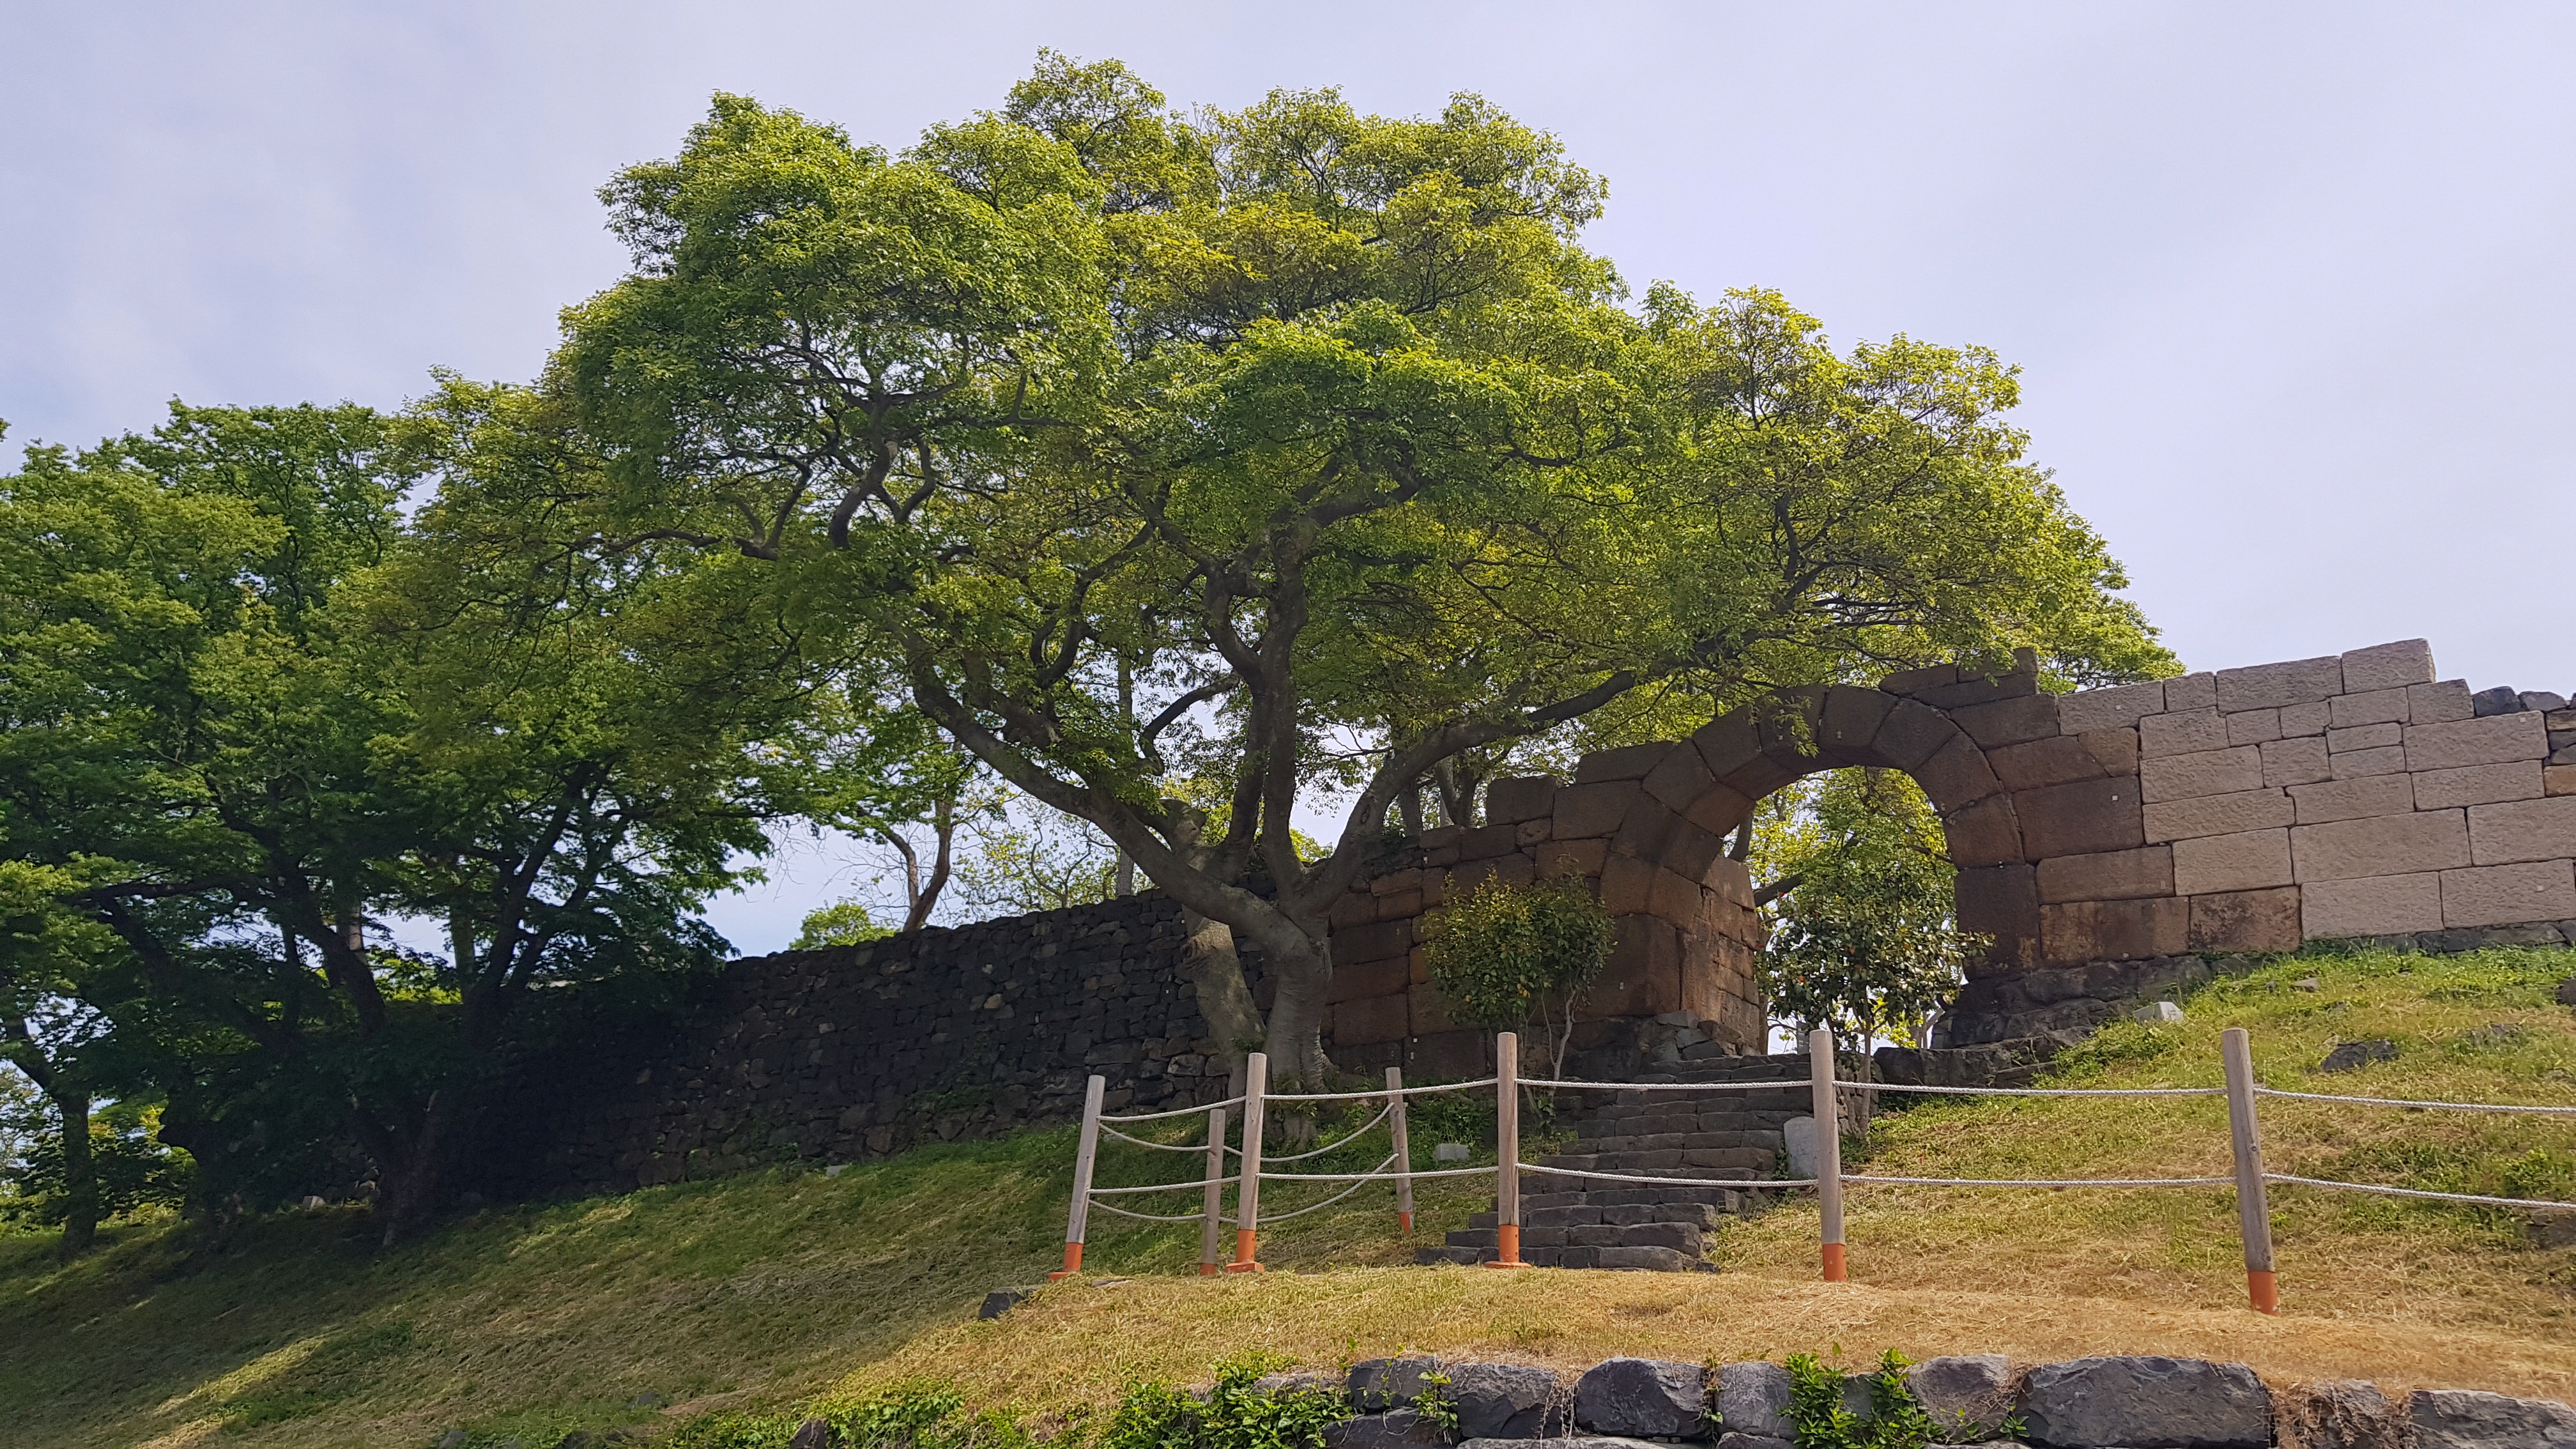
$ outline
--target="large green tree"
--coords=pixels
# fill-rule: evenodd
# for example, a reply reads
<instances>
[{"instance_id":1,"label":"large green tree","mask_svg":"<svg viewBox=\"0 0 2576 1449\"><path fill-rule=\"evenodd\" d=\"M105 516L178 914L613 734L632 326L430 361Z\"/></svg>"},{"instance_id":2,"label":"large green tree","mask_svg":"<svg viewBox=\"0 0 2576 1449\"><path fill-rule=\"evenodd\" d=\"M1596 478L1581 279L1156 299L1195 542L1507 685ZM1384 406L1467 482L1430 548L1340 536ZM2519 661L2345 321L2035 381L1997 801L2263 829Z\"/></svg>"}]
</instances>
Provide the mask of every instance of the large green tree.
<instances>
[{"instance_id":1,"label":"large green tree","mask_svg":"<svg viewBox=\"0 0 2576 1449\"><path fill-rule=\"evenodd\" d=\"M604 193L635 260L630 276L573 311L544 388L570 402L610 460L580 535L603 558L686 545L714 567L765 561L814 640L899 671L916 707L1015 788L1097 827L1195 916L1200 1003L1234 1047L1262 1040L1288 1079L1321 1077L1329 909L1376 850L1391 807L1456 761L1562 732L1606 710L1636 729L1686 726L1762 691L2029 643L2081 676L2120 678L2164 666L2102 547L2002 423L2015 375L1987 353L1897 341L1840 352L1779 296L1747 291L1708 307L1663 287L1632 309L1613 267L1578 244L1605 191L1551 139L1469 95L1430 119L1364 116L1331 91L1275 93L1249 109L1178 114L1123 67L1046 57L997 111L934 129L901 155L742 98L721 97L675 159L630 168ZM1328 855L1301 861L1290 830L1300 800L1329 787L1354 802ZM1259 944L1280 984L1267 1022L1253 1013L1231 947L1237 935ZM1221 828L1164 788L1177 775L1224 782Z\"/></svg>"},{"instance_id":2,"label":"large green tree","mask_svg":"<svg viewBox=\"0 0 2576 1449\"><path fill-rule=\"evenodd\" d=\"M57 884L46 906L89 929L87 979L56 973L99 1009L168 1101L162 1133L197 1156L206 1206L369 1179L389 1237L432 1210L490 1086L528 1046L564 982L649 991L712 963L722 947L693 909L763 843L761 819L793 807L757 745L802 707L795 646L717 570L664 571L567 548L540 527L550 497L579 490L596 461L524 394L449 382L417 417L397 425L359 408L176 409L169 425L77 456L39 448L0 495L0 862ZM395 918L435 923L449 948L444 960L391 949L376 926ZM400 499L423 478L438 491L408 522ZM354 1139L364 1163L335 1168L332 1143Z\"/></svg>"}]
</instances>

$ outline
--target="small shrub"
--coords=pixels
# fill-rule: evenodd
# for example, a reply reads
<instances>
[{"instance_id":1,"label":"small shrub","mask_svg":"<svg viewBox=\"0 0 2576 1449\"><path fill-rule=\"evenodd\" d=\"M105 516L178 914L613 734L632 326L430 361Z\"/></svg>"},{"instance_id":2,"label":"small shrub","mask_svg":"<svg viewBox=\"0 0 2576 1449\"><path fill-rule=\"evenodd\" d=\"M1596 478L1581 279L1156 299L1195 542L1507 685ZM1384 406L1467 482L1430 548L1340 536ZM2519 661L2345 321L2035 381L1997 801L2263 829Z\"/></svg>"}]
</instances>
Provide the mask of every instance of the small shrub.
<instances>
[{"instance_id":1,"label":"small shrub","mask_svg":"<svg viewBox=\"0 0 2576 1449\"><path fill-rule=\"evenodd\" d=\"M1576 1007L1608 960L1615 938L1611 917L1574 877L1530 884L1513 884L1491 877L1463 894L1450 894L1426 946L1428 975L1463 1023L1500 1030L1521 1030L1536 1023L1551 1064L1560 1070Z\"/></svg>"},{"instance_id":2,"label":"small shrub","mask_svg":"<svg viewBox=\"0 0 2576 1449\"><path fill-rule=\"evenodd\" d=\"M1793 1386L1787 1412L1799 1449L1924 1449L1933 1445L2018 1437L2023 1427L2015 1415L1999 1425L1978 1424L1959 1415L1954 1423L1943 1424L1914 1395L1907 1374L1911 1361L1890 1349L1866 1378L1870 1411L1865 1419L1844 1407L1844 1374L1810 1354L1792 1354L1785 1362Z\"/></svg>"},{"instance_id":3,"label":"small shrub","mask_svg":"<svg viewBox=\"0 0 2576 1449\"><path fill-rule=\"evenodd\" d=\"M1099 1449L1321 1449L1324 1428L1351 1416L1346 1394L1326 1388L1306 1389L1276 1395L1257 1392L1252 1384L1264 1374L1288 1366L1285 1357L1256 1351L1232 1357L1217 1366L1214 1385L1204 1401L1163 1382L1141 1384L1131 1389L1117 1407L1099 1440Z\"/></svg>"}]
</instances>

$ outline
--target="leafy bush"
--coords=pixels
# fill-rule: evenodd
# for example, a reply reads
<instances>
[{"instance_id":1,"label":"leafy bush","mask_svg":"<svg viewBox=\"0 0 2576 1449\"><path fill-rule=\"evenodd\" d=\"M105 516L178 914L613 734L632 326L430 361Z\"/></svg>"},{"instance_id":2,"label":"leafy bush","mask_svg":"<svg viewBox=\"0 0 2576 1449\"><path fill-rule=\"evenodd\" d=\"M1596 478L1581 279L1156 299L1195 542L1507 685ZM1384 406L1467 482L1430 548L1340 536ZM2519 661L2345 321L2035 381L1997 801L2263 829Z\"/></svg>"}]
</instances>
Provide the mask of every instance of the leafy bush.
<instances>
[{"instance_id":1,"label":"leafy bush","mask_svg":"<svg viewBox=\"0 0 2576 1449\"><path fill-rule=\"evenodd\" d=\"M1254 1351L1232 1357L1217 1366L1214 1385L1204 1400L1167 1384L1146 1382L1131 1389L1114 1412L1099 1441L1099 1449L1321 1449L1324 1428L1351 1415L1345 1394L1322 1387L1272 1394L1257 1392L1252 1385L1263 1374L1286 1366L1286 1358Z\"/></svg>"},{"instance_id":2,"label":"leafy bush","mask_svg":"<svg viewBox=\"0 0 2576 1449\"><path fill-rule=\"evenodd\" d=\"M1531 884L1512 884L1490 877L1463 895L1450 894L1426 946L1429 977L1463 1023L1501 1030L1519 1030L1536 1021L1553 1064L1561 1066L1575 1007L1608 960L1615 936L1611 917L1574 877Z\"/></svg>"},{"instance_id":3,"label":"leafy bush","mask_svg":"<svg viewBox=\"0 0 2576 1449\"><path fill-rule=\"evenodd\" d=\"M1799 1449L1925 1449L1932 1445L2019 1437L2022 1427L2015 1416L1998 1425L1978 1424L1960 1416L1954 1423L1944 1424L1916 1399L1907 1376L1910 1363L1902 1354L1890 1349L1866 1378L1870 1410L1866 1419L1844 1406L1845 1375L1811 1354L1792 1354L1784 1363L1793 1384L1787 1414Z\"/></svg>"}]
</instances>

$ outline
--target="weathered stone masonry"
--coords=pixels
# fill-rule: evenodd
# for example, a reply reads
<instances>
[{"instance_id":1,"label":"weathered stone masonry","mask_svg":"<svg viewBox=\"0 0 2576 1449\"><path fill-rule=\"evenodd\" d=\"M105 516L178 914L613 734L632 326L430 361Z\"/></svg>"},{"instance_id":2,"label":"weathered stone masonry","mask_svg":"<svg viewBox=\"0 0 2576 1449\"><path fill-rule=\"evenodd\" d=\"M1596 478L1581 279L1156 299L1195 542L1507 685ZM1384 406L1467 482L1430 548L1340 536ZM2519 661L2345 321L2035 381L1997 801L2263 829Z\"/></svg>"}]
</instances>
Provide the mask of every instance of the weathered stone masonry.
<instances>
[{"instance_id":1,"label":"weathered stone masonry","mask_svg":"<svg viewBox=\"0 0 2576 1449\"><path fill-rule=\"evenodd\" d=\"M2062 696L2042 694L2030 659L1992 676L1943 665L1860 686L1803 689L1720 718L1688 739L1593 753L1569 782L1524 777L1490 785L1481 826L1432 831L1384 857L1332 912L1335 972L1326 1025L1337 1062L1360 1071L1398 1063L1416 1078L1473 1076L1487 1065L1488 1034L1459 1027L1428 980L1420 936L1447 893L1486 879L1580 878L1617 918L1617 947L1577 1035L1577 1071L1611 1077L1650 1056L1762 1053L1768 1033L1752 970L1763 940L1749 877L1725 846L1758 799L1810 773L1857 764L1906 771L1938 808L1959 877L1959 923L1995 939L1940 1027L1940 1045L1966 1046L2090 1028L2131 1001L2205 980L2212 958L2356 936L2435 946L2576 940L2576 716L2563 699L2436 680L2430 648L2422 641ZM1085 1074L1107 1075L1115 1104L1174 1105L1223 1096L1223 1070L1182 975L1178 907L1150 894L1097 907L925 931L864 947L739 961L666 1044L565 1074L508 1134L523 1148L502 1190L656 1182L790 1156L844 1159L1073 1116ZM1257 956L1246 957L1258 1002L1269 1003Z\"/></svg>"},{"instance_id":2,"label":"weathered stone masonry","mask_svg":"<svg viewBox=\"0 0 2576 1449\"><path fill-rule=\"evenodd\" d=\"M1160 895L913 933L866 945L736 961L679 1026L638 1061L583 1059L560 1064L557 1078L527 1091L487 1188L510 1195L572 1188L607 1191L729 1172L788 1158L848 1160L1078 1116L1085 1077L1097 1071L1111 1079L1111 1107L1181 1105L1225 1096L1226 1064L1206 1056L1207 1027L1177 969L1184 948L1179 909Z\"/></svg>"}]
</instances>

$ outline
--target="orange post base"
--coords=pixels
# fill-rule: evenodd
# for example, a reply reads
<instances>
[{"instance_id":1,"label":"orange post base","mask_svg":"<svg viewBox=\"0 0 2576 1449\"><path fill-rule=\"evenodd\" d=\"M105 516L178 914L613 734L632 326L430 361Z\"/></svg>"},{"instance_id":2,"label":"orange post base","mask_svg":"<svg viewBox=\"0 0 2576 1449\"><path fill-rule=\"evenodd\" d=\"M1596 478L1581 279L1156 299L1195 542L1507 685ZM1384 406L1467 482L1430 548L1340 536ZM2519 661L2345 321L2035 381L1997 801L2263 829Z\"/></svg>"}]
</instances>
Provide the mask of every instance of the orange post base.
<instances>
[{"instance_id":1,"label":"orange post base","mask_svg":"<svg viewBox=\"0 0 2576 1449\"><path fill-rule=\"evenodd\" d=\"M1256 1261L1257 1251L1257 1230L1239 1229L1237 1235L1236 1260L1224 1266L1224 1271L1230 1273L1255 1273L1264 1271L1263 1266Z\"/></svg>"},{"instance_id":2,"label":"orange post base","mask_svg":"<svg viewBox=\"0 0 2576 1449\"><path fill-rule=\"evenodd\" d=\"M1048 1273L1049 1281L1057 1281L1080 1272L1084 1244L1077 1242L1067 1242L1064 1251L1064 1266L1059 1270Z\"/></svg>"},{"instance_id":3,"label":"orange post base","mask_svg":"<svg viewBox=\"0 0 2576 1449\"><path fill-rule=\"evenodd\" d=\"M1822 1274L1825 1282L1847 1282L1847 1269L1844 1243L1824 1243L1822 1247Z\"/></svg>"},{"instance_id":4,"label":"orange post base","mask_svg":"<svg viewBox=\"0 0 2576 1449\"><path fill-rule=\"evenodd\" d=\"M1409 1236L1413 1230L1414 1220L1414 1214L1408 1211L1399 1213L1400 1230L1403 1235Z\"/></svg>"},{"instance_id":5,"label":"orange post base","mask_svg":"<svg viewBox=\"0 0 2576 1449\"><path fill-rule=\"evenodd\" d=\"M1204 1263L1199 1264L1199 1272L1201 1276L1215 1276L1220 1270L1219 1265L1214 1263Z\"/></svg>"},{"instance_id":6,"label":"orange post base","mask_svg":"<svg viewBox=\"0 0 2576 1449\"><path fill-rule=\"evenodd\" d=\"M1499 1260L1487 1260L1481 1265L1486 1268L1499 1269L1519 1269L1533 1266L1519 1258L1519 1225L1506 1224L1497 1227Z\"/></svg>"},{"instance_id":7,"label":"orange post base","mask_svg":"<svg viewBox=\"0 0 2576 1449\"><path fill-rule=\"evenodd\" d=\"M2250 1304L2254 1311L2266 1314L2276 1314L2278 1301L2276 1273L2269 1270L2249 1270L2247 1275Z\"/></svg>"}]
</instances>

